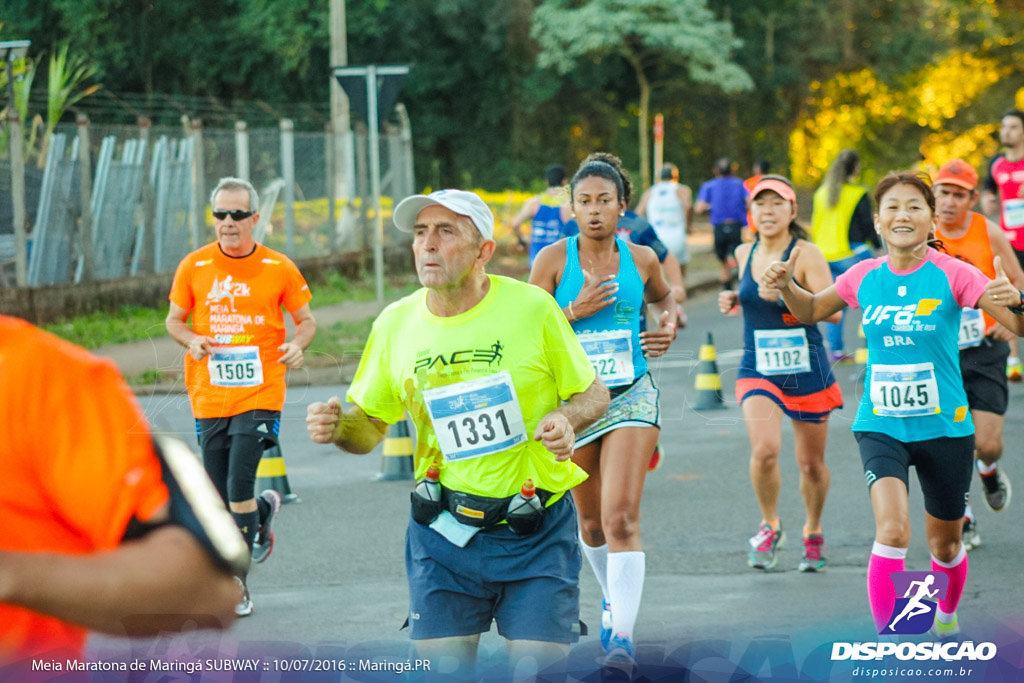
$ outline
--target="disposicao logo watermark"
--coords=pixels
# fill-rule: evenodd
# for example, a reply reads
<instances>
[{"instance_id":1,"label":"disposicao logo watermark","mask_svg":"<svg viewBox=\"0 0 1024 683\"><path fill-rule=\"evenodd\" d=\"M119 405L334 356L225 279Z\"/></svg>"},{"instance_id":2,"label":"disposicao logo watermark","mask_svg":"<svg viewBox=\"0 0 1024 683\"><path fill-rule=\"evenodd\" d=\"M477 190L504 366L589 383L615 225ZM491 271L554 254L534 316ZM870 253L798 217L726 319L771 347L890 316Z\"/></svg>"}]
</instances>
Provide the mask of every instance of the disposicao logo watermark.
<instances>
[{"instance_id":1,"label":"disposicao logo watermark","mask_svg":"<svg viewBox=\"0 0 1024 683\"><path fill-rule=\"evenodd\" d=\"M893 611L886 626L880 631L880 635L902 635L926 633L933 625L938 601L945 598L948 587L948 576L943 573L916 571L893 572L890 576L895 588L896 599Z\"/></svg>"},{"instance_id":2,"label":"disposicao logo watermark","mask_svg":"<svg viewBox=\"0 0 1024 683\"><path fill-rule=\"evenodd\" d=\"M919 571L892 572L890 577L894 585L896 597L894 608L886 624L879 632L880 636L918 635L926 633L934 622L938 601L945 598L948 588L948 577L943 573ZM898 642L888 640L884 642L835 642L832 647L831 660L878 660L892 655L899 660L985 661L993 659L998 652L995 643L952 640L940 642Z\"/></svg>"}]
</instances>

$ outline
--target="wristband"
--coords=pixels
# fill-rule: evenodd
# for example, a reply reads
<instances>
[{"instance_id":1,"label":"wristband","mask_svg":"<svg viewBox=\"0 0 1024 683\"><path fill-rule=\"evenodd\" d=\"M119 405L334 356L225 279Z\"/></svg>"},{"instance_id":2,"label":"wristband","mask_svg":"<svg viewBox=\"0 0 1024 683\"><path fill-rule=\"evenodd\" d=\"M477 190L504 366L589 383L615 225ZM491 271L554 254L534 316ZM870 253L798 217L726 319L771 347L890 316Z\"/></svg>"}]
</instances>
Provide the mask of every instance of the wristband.
<instances>
[{"instance_id":1,"label":"wristband","mask_svg":"<svg viewBox=\"0 0 1024 683\"><path fill-rule=\"evenodd\" d=\"M578 316L574 312L572 303L571 301L568 305L568 309L569 313L572 317L569 322L577 321L578 320Z\"/></svg>"},{"instance_id":2,"label":"wristband","mask_svg":"<svg viewBox=\"0 0 1024 683\"><path fill-rule=\"evenodd\" d=\"M674 334L678 334L678 330L677 325L671 322L666 322L665 325L670 327L671 328L672 328Z\"/></svg>"}]
</instances>

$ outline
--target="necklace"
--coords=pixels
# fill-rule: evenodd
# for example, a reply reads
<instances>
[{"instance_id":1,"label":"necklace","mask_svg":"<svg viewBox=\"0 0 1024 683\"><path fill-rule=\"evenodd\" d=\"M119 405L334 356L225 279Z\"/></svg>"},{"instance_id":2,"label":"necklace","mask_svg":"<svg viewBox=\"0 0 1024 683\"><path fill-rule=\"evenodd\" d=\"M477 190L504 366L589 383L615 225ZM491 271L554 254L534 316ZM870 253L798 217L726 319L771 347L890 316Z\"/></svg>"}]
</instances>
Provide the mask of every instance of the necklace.
<instances>
[{"instance_id":1,"label":"necklace","mask_svg":"<svg viewBox=\"0 0 1024 683\"><path fill-rule=\"evenodd\" d=\"M589 253L580 248L579 253L586 258L590 271L591 275L602 274L606 271L610 272L614 264L616 257L616 252L614 248L607 251L607 257L604 263L594 260Z\"/></svg>"}]
</instances>

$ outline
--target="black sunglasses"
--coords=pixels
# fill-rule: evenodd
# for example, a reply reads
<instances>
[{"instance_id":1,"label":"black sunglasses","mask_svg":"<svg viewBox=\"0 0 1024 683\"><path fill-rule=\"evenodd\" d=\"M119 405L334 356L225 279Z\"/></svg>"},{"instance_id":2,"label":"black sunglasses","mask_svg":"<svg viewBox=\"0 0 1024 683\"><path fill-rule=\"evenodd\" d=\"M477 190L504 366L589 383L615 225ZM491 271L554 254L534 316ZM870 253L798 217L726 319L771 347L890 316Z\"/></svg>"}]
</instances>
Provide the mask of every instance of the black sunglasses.
<instances>
[{"instance_id":1,"label":"black sunglasses","mask_svg":"<svg viewBox=\"0 0 1024 683\"><path fill-rule=\"evenodd\" d=\"M233 210L235 211L218 210L214 209L212 213L215 219L220 220L226 219L229 215L235 221L241 221L250 217L255 213L251 211Z\"/></svg>"}]
</instances>

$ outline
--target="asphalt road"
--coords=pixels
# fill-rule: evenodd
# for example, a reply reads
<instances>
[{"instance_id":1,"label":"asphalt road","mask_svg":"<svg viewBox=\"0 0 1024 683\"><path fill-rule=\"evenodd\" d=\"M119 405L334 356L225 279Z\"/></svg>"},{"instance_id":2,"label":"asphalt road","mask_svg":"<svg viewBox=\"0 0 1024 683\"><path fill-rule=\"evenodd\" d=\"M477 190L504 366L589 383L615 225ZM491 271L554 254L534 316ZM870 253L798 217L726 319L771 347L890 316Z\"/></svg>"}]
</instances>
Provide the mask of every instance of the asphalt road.
<instances>
[{"instance_id":1,"label":"asphalt road","mask_svg":"<svg viewBox=\"0 0 1024 683\"><path fill-rule=\"evenodd\" d=\"M700 675L692 680L730 680L736 673L782 681L804 675L813 680L851 680L853 663L827 661L833 641L876 641L866 599L865 572L873 537L873 520L850 424L862 390L859 378L863 366L836 367L846 404L831 420L827 456L833 482L823 518L829 569L820 575L797 572L803 512L788 420L784 421L780 515L790 539L774 571L753 571L746 564L747 541L760 518L749 483L747 430L734 400L734 377L742 336L742 318L719 315L712 295L703 295L688 304L689 324L664 358L650 364L661 393L665 464L648 477L642 507L642 534L647 557L647 580L636 633L643 673L653 680L677 678L685 667ZM282 444L290 485L303 502L286 506L276 524L277 544L271 560L254 568L249 580L256 611L224 635L194 634L133 643L103 638L92 640L93 652L101 658L130 647L133 654L195 657L214 652L229 656L257 653L306 658L411 657L407 635L400 630L408 606L402 551L410 482L374 482L381 465L380 453L357 457L309 442L304 429L305 406L310 402L344 394L344 386L290 388L282 420ZM998 663L1014 675L1007 678L990 668L984 680L1012 680L1019 675L1024 638L1024 590L1020 578L1024 558L1019 519L1022 500L996 515L981 505L980 481L973 488L983 545L970 554L970 576L959 614L966 637L999 643ZM601 649L596 638L601 595L586 563L581 578L582 618L593 630L573 648L570 669L587 680ZM708 332L713 333L726 402L721 410L699 412L693 409L698 351ZM177 432L194 446L194 429L186 396L161 395L139 398L157 430ZM1024 386L1013 385L1006 432L1005 470L1024 487L1019 443L1024 442ZM912 536L907 569L930 569L923 527L923 505L916 481L911 486ZM505 649L494 631L482 638L482 677ZM288 680L287 674L265 669L261 680ZM851 320L847 328L850 349L858 346ZM308 680L338 680L335 673Z\"/></svg>"}]
</instances>

